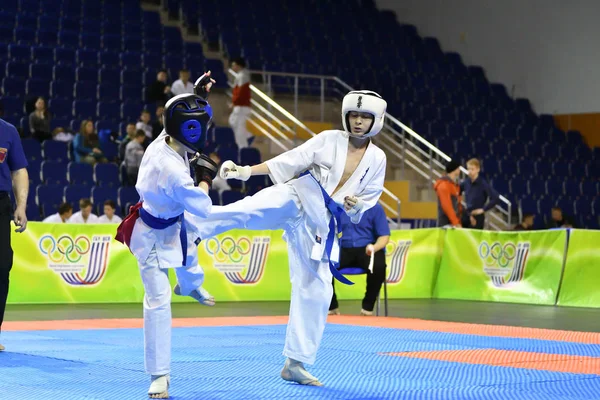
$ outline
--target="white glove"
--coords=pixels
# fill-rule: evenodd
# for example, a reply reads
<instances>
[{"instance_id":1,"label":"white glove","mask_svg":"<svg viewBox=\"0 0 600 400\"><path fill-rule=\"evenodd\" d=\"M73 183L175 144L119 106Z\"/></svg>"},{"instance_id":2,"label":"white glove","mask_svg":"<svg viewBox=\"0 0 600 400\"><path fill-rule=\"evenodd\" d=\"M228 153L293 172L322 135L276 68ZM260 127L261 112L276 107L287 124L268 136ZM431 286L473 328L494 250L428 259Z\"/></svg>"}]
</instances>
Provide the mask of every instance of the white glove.
<instances>
[{"instance_id":1,"label":"white glove","mask_svg":"<svg viewBox=\"0 0 600 400\"><path fill-rule=\"evenodd\" d=\"M250 178L251 174L251 166L240 166L236 165L233 161L228 160L223 163L220 169L220 177L223 179L236 179L246 181Z\"/></svg>"},{"instance_id":2,"label":"white glove","mask_svg":"<svg viewBox=\"0 0 600 400\"><path fill-rule=\"evenodd\" d=\"M364 206L364 202L359 198L355 196L347 196L344 200L344 211L345 209L347 215L351 217L359 213L363 207Z\"/></svg>"}]
</instances>

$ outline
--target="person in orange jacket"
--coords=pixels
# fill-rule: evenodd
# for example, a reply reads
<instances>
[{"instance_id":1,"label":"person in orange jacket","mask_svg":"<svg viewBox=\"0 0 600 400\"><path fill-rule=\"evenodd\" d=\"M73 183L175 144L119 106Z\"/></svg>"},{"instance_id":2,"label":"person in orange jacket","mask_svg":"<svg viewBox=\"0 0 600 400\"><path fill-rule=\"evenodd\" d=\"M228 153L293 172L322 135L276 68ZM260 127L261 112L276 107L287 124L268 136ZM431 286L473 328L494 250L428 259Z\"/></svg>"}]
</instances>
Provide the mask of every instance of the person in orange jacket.
<instances>
[{"instance_id":1,"label":"person in orange jacket","mask_svg":"<svg viewBox=\"0 0 600 400\"><path fill-rule=\"evenodd\" d=\"M446 175L436 181L434 185L434 188L438 197L438 219L437 223L439 227L449 225L457 227L461 227L460 216L462 209L460 192L460 188L457 182L460 174L460 164L452 160L446 164Z\"/></svg>"}]
</instances>

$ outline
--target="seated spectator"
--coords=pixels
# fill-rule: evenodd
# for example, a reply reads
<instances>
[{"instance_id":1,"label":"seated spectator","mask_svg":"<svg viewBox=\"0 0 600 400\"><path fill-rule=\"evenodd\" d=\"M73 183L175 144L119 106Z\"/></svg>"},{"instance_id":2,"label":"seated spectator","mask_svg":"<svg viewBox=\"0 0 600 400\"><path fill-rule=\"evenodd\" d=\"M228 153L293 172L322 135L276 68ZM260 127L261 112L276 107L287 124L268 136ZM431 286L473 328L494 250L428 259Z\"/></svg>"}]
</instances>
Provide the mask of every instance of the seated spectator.
<instances>
[{"instance_id":1,"label":"seated spectator","mask_svg":"<svg viewBox=\"0 0 600 400\"><path fill-rule=\"evenodd\" d=\"M564 216L561 207L553 207L551 211L551 219L547 226L548 229L563 228L573 228L574 224L571 218Z\"/></svg>"},{"instance_id":2,"label":"seated spectator","mask_svg":"<svg viewBox=\"0 0 600 400\"><path fill-rule=\"evenodd\" d=\"M521 223L515 226L514 230L517 231L522 231L533 230L535 215L533 214L528 213L523 215L523 218Z\"/></svg>"},{"instance_id":3,"label":"seated spectator","mask_svg":"<svg viewBox=\"0 0 600 400\"><path fill-rule=\"evenodd\" d=\"M372 315L376 300L386 276L386 263L384 250L390 239L390 231L385 212L381 204L377 204L365 212L358 224L352 223L346 213L342 213L342 219L343 233L341 239L340 259L339 268L354 267L364 268L367 272L367 286L365 295L362 301L361 315L368 316ZM329 315L340 315L339 307L334 286L334 290L329 309ZM374 253L373 273L369 272L370 257Z\"/></svg>"},{"instance_id":4,"label":"seated spectator","mask_svg":"<svg viewBox=\"0 0 600 400\"><path fill-rule=\"evenodd\" d=\"M119 159L121 160L125 160L125 155L126 147L129 142L135 138L136 132L136 128L134 123L128 123L126 127L126 135L119 145Z\"/></svg>"},{"instance_id":5,"label":"seated spectator","mask_svg":"<svg viewBox=\"0 0 600 400\"><path fill-rule=\"evenodd\" d=\"M158 105L156 111L156 119L157 120L152 123L152 140L156 139L164 129L163 120L164 106L160 105Z\"/></svg>"},{"instance_id":6,"label":"seated spectator","mask_svg":"<svg viewBox=\"0 0 600 400\"><path fill-rule=\"evenodd\" d=\"M130 185L135 186L139 170L144 152L143 144L146 138L144 131L138 130L133 141L132 139L126 146L125 163L127 174Z\"/></svg>"},{"instance_id":7,"label":"seated spectator","mask_svg":"<svg viewBox=\"0 0 600 400\"><path fill-rule=\"evenodd\" d=\"M136 124L135 128L137 129L135 130L142 130L150 141L153 139L153 131L152 126L150 122L151 118L150 112L149 111L144 109L141 113L140 118L140 119Z\"/></svg>"},{"instance_id":8,"label":"seated spectator","mask_svg":"<svg viewBox=\"0 0 600 400\"><path fill-rule=\"evenodd\" d=\"M29 126L32 136L41 142L52 138L50 127L51 116L47 108L46 101L43 97L38 97L35 103L35 109L29 116Z\"/></svg>"},{"instance_id":9,"label":"seated spectator","mask_svg":"<svg viewBox=\"0 0 600 400\"><path fill-rule=\"evenodd\" d=\"M450 225L457 227L461 227L460 217L462 207L461 203L460 188L458 181L460 174L460 164L455 161L449 161L446 166L446 175L436 181L434 188L438 197L438 218L437 223L438 227Z\"/></svg>"},{"instance_id":10,"label":"seated spectator","mask_svg":"<svg viewBox=\"0 0 600 400\"><path fill-rule=\"evenodd\" d=\"M60 205L57 213L51 215L45 218L42 222L47 223L66 223L73 214L73 208L70 204L65 202Z\"/></svg>"},{"instance_id":11,"label":"seated spectator","mask_svg":"<svg viewBox=\"0 0 600 400\"><path fill-rule=\"evenodd\" d=\"M226 190L231 190L231 187L228 185L227 180L221 178L219 174L217 174L217 175L213 180L212 184L211 189L216 190L221 194ZM216 152L214 152L209 155L209 158L215 162L219 167L220 169L221 161L221 160L219 156Z\"/></svg>"},{"instance_id":12,"label":"seated spectator","mask_svg":"<svg viewBox=\"0 0 600 400\"><path fill-rule=\"evenodd\" d=\"M104 203L104 215L100 216L97 223L107 224L114 223L119 223L123 221L119 216L115 214L116 206L115 202L112 200L106 200Z\"/></svg>"},{"instance_id":13,"label":"seated spectator","mask_svg":"<svg viewBox=\"0 0 600 400\"><path fill-rule=\"evenodd\" d=\"M72 215L67 222L70 223L77 223L81 224L92 223L98 223L98 217L92 213L92 201L88 198L84 198L79 201L80 210Z\"/></svg>"},{"instance_id":14,"label":"seated spectator","mask_svg":"<svg viewBox=\"0 0 600 400\"><path fill-rule=\"evenodd\" d=\"M187 69L182 69L179 73L179 79L174 82L172 86L171 91L174 96L185 93L194 94L193 85L190 81L189 83L190 74Z\"/></svg>"},{"instance_id":15,"label":"seated spectator","mask_svg":"<svg viewBox=\"0 0 600 400\"><path fill-rule=\"evenodd\" d=\"M146 99L148 103L158 103L165 104L172 96L171 87L167 85L167 70L160 70L157 74L157 78L155 82L151 84L148 88L146 92Z\"/></svg>"},{"instance_id":16,"label":"seated spectator","mask_svg":"<svg viewBox=\"0 0 600 400\"><path fill-rule=\"evenodd\" d=\"M63 127L56 127L52 132L52 138L53 140L68 143L72 142L74 138L74 136L71 132L67 132Z\"/></svg>"},{"instance_id":17,"label":"seated spectator","mask_svg":"<svg viewBox=\"0 0 600 400\"><path fill-rule=\"evenodd\" d=\"M98 162L105 162L107 161L101 149L100 148L98 135L95 130L93 121L89 120L84 120L81 125L79 133L75 137L73 141L73 147L76 162L83 162L94 165Z\"/></svg>"}]
</instances>

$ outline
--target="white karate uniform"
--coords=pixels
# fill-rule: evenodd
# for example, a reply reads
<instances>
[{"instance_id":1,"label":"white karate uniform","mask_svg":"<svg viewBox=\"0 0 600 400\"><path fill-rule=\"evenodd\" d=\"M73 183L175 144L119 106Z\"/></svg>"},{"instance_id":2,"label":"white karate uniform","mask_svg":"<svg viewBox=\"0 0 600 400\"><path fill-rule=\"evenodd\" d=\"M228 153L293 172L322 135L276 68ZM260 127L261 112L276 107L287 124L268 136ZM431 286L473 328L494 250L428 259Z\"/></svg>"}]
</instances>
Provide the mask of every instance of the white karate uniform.
<instances>
[{"instance_id":1,"label":"white karate uniform","mask_svg":"<svg viewBox=\"0 0 600 400\"><path fill-rule=\"evenodd\" d=\"M64 222L60 216L60 214L59 213L55 213L45 218L42 222L45 223L62 223Z\"/></svg>"},{"instance_id":2,"label":"white karate uniform","mask_svg":"<svg viewBox=\"0 0 600 400\"><path fill-rule=\"evenodd\" d=\"M248 141L253 135L247 130L247 120L250 118L252 110L250 106L244 105L234 105L234 106L228 120L229 124L234 131L235 139L238 149L240 149L248 147ZM237 75L234 82L234 89L250 83L250 74L248 70L244 68Z\"/></svg>"},{"instance_id":3,"label":"white karate uniform","mask_svg":"<svg viewBox=\"0 0 600 400\"><path fill-rule=\"evenodd\" d=\"M91 212L86 221L83 219L81 211L76 212L72 214L72 215L67 221L67 223L77 223L82 224L87 223L91 224L94 223L98 223L98 216L92 213Z\"/></svg>"},{"instance_id":4,"label":"white karate uniform","mask_svg":"<svg viewBox=\"0 0 600 400\"><path fill-rule=\"evenodd\" d=\"M106 215L103 215L98 218L98 223L105 224L111 224L118 223L122 222L122 220L119 216L115 214L110 221Z\"/></svg>"},{"instance_id":5,"label":"white karate uniform","mask_svg":"<svg viewBox=\"0 0 600 400\"><path fill-rule=\"evenodd\" d=\"M348 135L345 131L331 130L320 133L301 145L266 162L275 185L264 189L252 196L226 206L213 206L210 217L198 223L201 238L205 239L232 229L247 229L254 230L281 229L285 230L284 238L288 245L288 255L292 288L290 315L283 355L308 364L314 364L325 326L332 293L332 274L329 268L329 259L325 249L331 215L325 205L321 189L314 179L308 175L295 179L293 178L307 169L339 206L343 206L345 196L358 196L365 204L360 212L350 218L353 223L359 223L363 213L377 203L383 189L386 166L385 153L371 142L357 168L342 187L337 188L343 174L348 148ZM331 259L335 262L339 261L339 245L335 239Z\"/></svg>"},{"instance_id":6,"label":"white karate uniform","mask_svg":"<svg viewBox=\"0 0 600 400\"><path fill-rule=\"evenodd\" d=\"M198 255L196 241L199 237L196 227L188 222L189 215L193 215L201 219L207 216L211 209L212 203L207 193L194 186L187 157L184 159L166 143L167 134L163 131L149 146L143 156L136 186L145 210L156 218L169 219L185 213L187 236L187 255L185 266L182 266L183 253L179 235L181 227L180 221L162 230L153 229L144 223L141 218L137 219L131 236L130 249L137 259L145 291L144 304L144 323L145 367L148 374L155 375L163 375L170 372L171 350L171 288L168 277L168 269L174 267L182 295L188 295L203 285L204 273L198 262Z\"/></svg>"}]
</instances>

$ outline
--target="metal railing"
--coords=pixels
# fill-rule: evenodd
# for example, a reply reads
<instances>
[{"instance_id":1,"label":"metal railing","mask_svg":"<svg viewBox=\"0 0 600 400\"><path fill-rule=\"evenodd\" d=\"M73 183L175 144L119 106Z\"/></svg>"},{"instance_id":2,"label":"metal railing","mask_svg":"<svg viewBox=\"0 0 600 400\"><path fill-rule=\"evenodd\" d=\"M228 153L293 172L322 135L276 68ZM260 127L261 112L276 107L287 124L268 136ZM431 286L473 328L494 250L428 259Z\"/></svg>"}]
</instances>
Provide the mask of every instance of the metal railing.
<instances>
[{"instance_id":1,"label":"metal railing","mask_svg":"<svg viewBox=\"0 0 600 400\"><path fill-rule=\"evenodd\" d=\"M390 114L386 112L386 122L382 131L375 137L376 141L386 153L393 166L400 168L402 175L407 166L419 175L432 183L445 173L445 163L452 159L412 129ZM299 115L299 102L303 95L314 99L319 98L320 118L323 123L326 119L326 104L331 101L338 105L346 93L354 89L336 76L301 74L297 74L252 70L251 75L262 77L265 90L271 98L279 89L284 93L293 93L293 100L294 114ZM496 206L486 219L490 227L497 230L511 229L512 209L512 204L505 196L500 195L501 204ZM468 172L465 168L461 166L461 174L463 179ZM339 124L339 120L329 122ZM277 78L285 79L279 82ZM429 190L434 190L431 184Z\"/></svg>"},{"instance_id":2,"label":"metal railing","mask_svg":"<svg viewBox=\"0 0 600 400\"><path fill-rule=\"evenodd\" d=\"M292 114L253 84L251 84L250 88L253 95L251 99L252 108L251 113L252 118L248 120L249 123L272 141L281 150L286 151L294 147L298 142L298 129L307 133L310 138L317 134L313 131ZM384 208L396 216L396 221L388 218L389 222L400 225L401 216L401 200L390 191L384 187L383 192L392 199L395 204L391 205L380 199L380 203ZM237 75L232 69L227 70L234 79ZM233 83L229 80L228 84L232 89ZM292 124L292 127L288 126L286 119ZM232 97L231 92L227 92L228 97Z\"/></svg>"}]
</instances>

